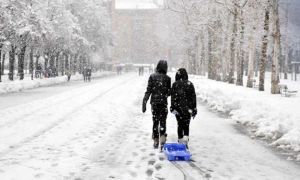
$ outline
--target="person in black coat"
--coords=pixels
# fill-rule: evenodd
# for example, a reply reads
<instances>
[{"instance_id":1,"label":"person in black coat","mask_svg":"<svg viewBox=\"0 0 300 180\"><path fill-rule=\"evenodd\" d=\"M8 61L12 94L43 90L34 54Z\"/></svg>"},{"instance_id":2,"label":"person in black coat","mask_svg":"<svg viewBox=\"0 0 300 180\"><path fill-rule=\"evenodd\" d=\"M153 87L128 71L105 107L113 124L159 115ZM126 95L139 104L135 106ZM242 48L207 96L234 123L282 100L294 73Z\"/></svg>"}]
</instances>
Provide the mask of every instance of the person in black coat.
<instances>
[{"instance_id":1,"label":"person in black coat","mask_svg":"<svg viewBox=\"0 0 300 180\"><path fill-rule=\"evenodd\" d=\"M178 123L178 127L177 131L178 135L178 141L179 143L183 143L187 145L189 140L189 128L191 117L195 117L197 113L197 106L195 90L193 83L188 80L188 76L187 71L183 68L182 68L177 71L175 79L177 81L173 83L171 93L171 104L170 111L177 116L176 117Z\"/></svg>"},{"instance_id":2,"label":"person in black coat","mask_svg":"<svg viewBox=\"0 0 300 180\"><path fill-rule=\"evenodd\" d=\"M154 141L154 148L158 148L160 142L162 148L166 140L166 122L168 111L168 107L167 109L168 103L167 99L169 95L170 97L171 85L171 79L170 77L165 74L167 74L168 66L167 61L163 60L160 60L157 65L156 72L149 77L147 89L144 96L142 110L144 114L146 111L146 105L151 95L150 105L151 104L153 118L153 122L152 137Z\"/></svg>"}]
</instances>

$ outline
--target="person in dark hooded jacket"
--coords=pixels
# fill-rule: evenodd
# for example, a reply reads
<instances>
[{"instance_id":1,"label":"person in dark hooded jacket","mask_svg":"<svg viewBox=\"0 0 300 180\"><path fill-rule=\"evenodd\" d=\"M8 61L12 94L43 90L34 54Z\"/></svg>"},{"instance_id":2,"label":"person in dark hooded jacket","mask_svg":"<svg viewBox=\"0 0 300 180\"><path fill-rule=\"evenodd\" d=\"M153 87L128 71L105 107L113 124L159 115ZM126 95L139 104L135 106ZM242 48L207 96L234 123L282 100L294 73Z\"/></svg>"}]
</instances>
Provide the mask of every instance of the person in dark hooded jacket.
<instances>
[{"instance_id":1,"label":"person in dark hooded jacket","mask_svg":"<svg viewBox=\"0 0 300 180\"><path fill-rule=\"evenodd\" d=\"M168 107L167 109L168 103L167 99L169 95L170 97L171 85L171 79L170 77L165 74L167 74L168 66L167 61L163 60L160 60L157 65L156 72L149 77L148 84L143 101L143 105L142 110L144 114L146 111L146 105L151 95L150 105L151 104L153 118L153 122L152 137L154 141L154 148L158 148L160 142L162 148L166 140L166 122L168 111Z\"/></svg>"},{"instance_id":2,"label":"person in dark hooded jacket","mask_svg":"<svg viewBox=\"0 0 300 180\"><path fill-rule=\"evenodd\" d=\"M188 80L188 76L187 71L183 68L182 68L177 71L175 79L177 81L173 83L171 93L171 104L170 111L177 116L176 117L178 123L178 127L177 131L178 135L178 142L181 143L188 145L189 137L189 128L191 117L195 117L197 113L197 107L195 89L193 83Z\"/></svg>"}]
</instances>

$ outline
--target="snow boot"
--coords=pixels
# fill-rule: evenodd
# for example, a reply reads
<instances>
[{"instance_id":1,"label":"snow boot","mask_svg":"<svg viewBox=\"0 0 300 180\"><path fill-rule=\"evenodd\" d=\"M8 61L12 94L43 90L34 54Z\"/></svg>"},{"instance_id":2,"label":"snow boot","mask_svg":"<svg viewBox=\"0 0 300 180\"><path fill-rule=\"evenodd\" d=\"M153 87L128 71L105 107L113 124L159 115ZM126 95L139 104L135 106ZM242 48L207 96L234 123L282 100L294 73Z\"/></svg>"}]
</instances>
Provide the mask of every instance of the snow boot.
<instances>
[{"instance_id":1,"label":"snow boot","mask_svg":"<svg viewBox=\"0 0 300 180\"><path fill-rule=\"evenodd\" d=\"M154 139L154 144L153 145L154 149L158 149L159 145L159 138L154 138L153 141Z\"/></svg>"},{"instance_id":2,"label":"snow boot","mask_svg":"<svg viewBox=\"0 0 300 180\"><path fill-rule=\"evenodd\" d=\"M184 136L182 139L182 144L185 144L187 149L190 149L188 147L189 137L188 136Z\"/></svg>"},{"instance_id":3,"label":"snow boot","mask_svg":"<svg viewBox=\"0 0 300 180\"><path fill-rule=\"evenodd\" d=\"M162 151L165 143L166 143L167 134L160 136L161 150Z\"/></svg>"}]
</instances>

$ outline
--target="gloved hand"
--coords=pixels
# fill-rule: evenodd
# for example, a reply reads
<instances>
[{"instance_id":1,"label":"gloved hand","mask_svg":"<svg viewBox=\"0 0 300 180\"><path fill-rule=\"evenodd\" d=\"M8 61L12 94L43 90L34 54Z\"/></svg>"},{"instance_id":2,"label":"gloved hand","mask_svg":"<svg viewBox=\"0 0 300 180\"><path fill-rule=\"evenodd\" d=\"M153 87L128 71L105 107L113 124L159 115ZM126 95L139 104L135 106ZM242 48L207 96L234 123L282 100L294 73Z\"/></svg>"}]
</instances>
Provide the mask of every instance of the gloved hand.
<instances>
[{"instance_id":1,"label":"gloved hand","mask_svg":"<svg viewBox=\"0 0 300 180\"><path fill-rule=\"evenodd\" d=\"M174 107L171 106L170 108L170 112L175 115L179 114L178 111L176 111Z\"/></svg>"},{"instance_id":2,"label":"gloved hand","mask_svg":"<svg viewBox=\"0 0 300 180\"><path fill-rule=\"evenodd\" d=\"M197 114L197 109L194 109L192 113L192 117L195 118Z\"/></svg>"},{"instance_id":3,"label":"gloved hand","mask_svg":"<svg viewBox=\"0 0 300 180\"><path fill-rule=\"evenodd\" d=\"M143 102L142 108L142 112L145 113L146 111L146 103Z\"/></svg>"},{"instance_id":4,"label":"gloved hand","mask_svg":"<svg viewBox=\"0 0 300 180\"><path fill-rule=\"evenodd\" d=\"M172 114L176 115L180 114L175 110L171 111Z\"/></svg>"}]
</instances>

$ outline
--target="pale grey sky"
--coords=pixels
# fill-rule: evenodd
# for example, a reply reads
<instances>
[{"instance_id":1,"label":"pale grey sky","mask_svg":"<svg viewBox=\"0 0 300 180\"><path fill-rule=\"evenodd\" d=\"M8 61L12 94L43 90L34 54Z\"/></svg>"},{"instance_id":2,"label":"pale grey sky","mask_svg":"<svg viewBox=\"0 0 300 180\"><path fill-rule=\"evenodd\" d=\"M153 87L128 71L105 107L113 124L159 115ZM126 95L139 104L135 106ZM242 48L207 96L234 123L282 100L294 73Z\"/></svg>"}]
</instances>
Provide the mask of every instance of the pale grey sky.
<instances>
[{"instance_id":1,"label":"pale grey sky","mask_svg":"<svg viewBox=\"0 0 300 180\"><path fill-rule=\"evenodd\" d=\"M142 8L140 9L150 8L154 8L158 7L153 2L153 0L120 0L116 0L116 8L123 9ZM155 1L161 4L164 1L162 0L154 0Z\"/></svg>"}]
</instances>

